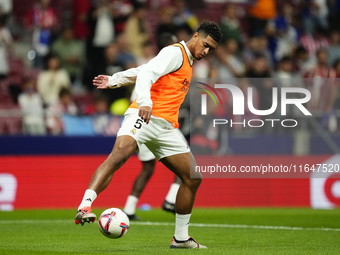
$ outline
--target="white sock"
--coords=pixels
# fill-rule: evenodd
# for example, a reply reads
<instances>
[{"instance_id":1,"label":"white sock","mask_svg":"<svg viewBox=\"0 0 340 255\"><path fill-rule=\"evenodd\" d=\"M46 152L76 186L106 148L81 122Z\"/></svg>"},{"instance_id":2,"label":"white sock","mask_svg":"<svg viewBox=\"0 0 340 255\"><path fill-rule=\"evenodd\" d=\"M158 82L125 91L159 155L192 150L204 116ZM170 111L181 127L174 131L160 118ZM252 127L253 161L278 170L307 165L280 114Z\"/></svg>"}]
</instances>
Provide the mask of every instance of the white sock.
<instances>
[{"instance_id":1,"label":"white sock","mask_svg":"<svg viewBox=\"0 0 340 255\"><path fill-rule=\"evenodd\" d=\"M90 189L87 189L85 192L83 199L81 203L78 208L78 210L79 210L84 207L89 206L90 208L93 202L96 198L97 196L96 192Z\"/></svg>"},{"instance_id":2,"label":"white sock","mask_svg":"<svg viewBox=\"0 0 340 255\"><path fill-rule=\"evenodd\" d=\"M128 196L124 209L124 212L128 215L134 215L135 213L136 206L139 199L135 196L131 195Z\"/></svg>"},{"instance_id":3,"label":"white sock","mask_svg":"<svg viewBox=\"0 0 340 255\"><path fill-rule=\"evenodd\" d=\"M189 237L188 232L189 222L191 215L192 214L177 214L176 212L176 218L175 235L176 240L183 241L187 240Z\"/></svg>"},{"instance_id":4,"label":"white sock","mask_svg":"<svg viewBox=\"0 0 340 255\"><path fill-rule=\"evenodd\" d=\"M172 184L171 184L170 188L166 197L165 200L170 203L175 204L177 193L180 186L180 184L174 183Z\"/></svg>"}]
</instances>

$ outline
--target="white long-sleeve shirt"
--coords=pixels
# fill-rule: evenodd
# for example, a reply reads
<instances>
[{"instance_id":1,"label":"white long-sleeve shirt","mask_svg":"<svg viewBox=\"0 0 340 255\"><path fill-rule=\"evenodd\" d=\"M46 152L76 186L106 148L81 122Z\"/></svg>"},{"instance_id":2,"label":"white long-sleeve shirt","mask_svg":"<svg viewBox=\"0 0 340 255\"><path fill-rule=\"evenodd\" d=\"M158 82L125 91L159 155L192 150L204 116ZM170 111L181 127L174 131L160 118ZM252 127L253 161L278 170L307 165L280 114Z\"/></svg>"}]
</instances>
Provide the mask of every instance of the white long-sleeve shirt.
<instances>
[{"instance_id":1,"label":"white long-sleeve shirt","mask_svg":"<svg viewBox=\"0 0 340 255\"><path fill-rule=\"evenodd\" d=\"M136 83L135 88L138 97L137 99L137 103L139 107L144 106L148 106L152 107L151 93L150 92L152 84L156 82L159 78L180 68L183 62L183 55L181 49L178 47L173 46L169 46L162 49L159 54L147 63L136 68L132 68L125 71L116 73L109 77L109 86L113 88L131 84ZM183 45L186 52L189 57L190 64L192 65L194 58L187 47L184 41L179 42Z\"/></svg>"}]
</instances>

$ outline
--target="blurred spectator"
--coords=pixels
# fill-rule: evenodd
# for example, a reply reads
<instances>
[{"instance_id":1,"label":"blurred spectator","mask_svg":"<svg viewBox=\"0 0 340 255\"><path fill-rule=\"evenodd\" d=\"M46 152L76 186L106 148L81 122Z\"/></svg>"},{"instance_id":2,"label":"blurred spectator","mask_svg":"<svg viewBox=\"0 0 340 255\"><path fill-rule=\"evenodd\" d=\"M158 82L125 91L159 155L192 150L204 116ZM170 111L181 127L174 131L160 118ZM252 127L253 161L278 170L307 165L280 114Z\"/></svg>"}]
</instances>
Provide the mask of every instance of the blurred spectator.
<instances>
[{"instance_id":1,"label":"blurred spectator","mask_svg":"<svg viewBox=\"0 0 340 255\"><path fill-rule=\"evenodd\" d=\"M113 7L109 0L97 0L91 9L89 14L90 34L87 50L88 50L88 59L90 63L94 66L103 61L104 59L104 52L105 48L113 42L115 38L114 23L114 12Z\"/></svg>"},{"instance_id":2,"label":"blurred spectator","mask_svg":"<svg viewBox=\"0 0 340 255\"><path fill-rule=\"evenodd\" d=\"M175 12L173 17L173 21L176 26L181 27L189 27L191 31L190 32L196 31L196 30L198 26L198 21L196 17L187 6L187 4L185 0L175 0L174 3L175 8Z\"/></svg>"},{"instance_id":3,"label":"blurred spectator","mask_svg":"<svg viewBox=\"0 0 340 255\"><path fill-rule=\"evenodd\" d=\"M272 92L273 82L269 79L271 76L270 70L268 66L268 63L264 55L258 54L256 54L253 62L250 69L246 72L246 77L251 78L256 78L254 79L250 79L250 83L256 88L259 93L260 102L259 106L259 110L267 110L271 108L272 104Z\"/></svg>"},{"instance_id":4,"label":"blurred spectator","mask_svg":"<svg viewBox=\"0 0 340 255\"><path fill-rule=\"evenodd\" d=\"M304 29L305 33L311 35L317 27L320 27L324 29L328 29L328 21L327 17L328 15L328 11L327 0L303 0L302 2L301 0L303 7L303 21Z\"/></svg>"},{"instance_id":5,"label":"blurred spectator","mask_svg":"<svg viewBox=\"0 0 340 255\"><path fill-rule=\"evenodd\" d=\"M45 104L50 105L58 101L59 95L61 88L66 88L70 86L70 79L68 74L66 70L60 68L60 61L58 57L52 54L46 61L46 69L40 72L38 76L37 85L38 91L43 99Z\"/></svg>"},{"instance_id":6,"label":"blurred spectator","mask_svg":"<svg viewBox=\"0 0 340 255\"><path fill-rule=\"evenodd\" d=\"M38 68L42 68L44 62L44 58L46 57L50 50L50 46L54 32L58 26L58 23L56 15L55 10L50 6L51 0L39 0L28 13L27 18L27 25L32 32L32 45L36 55L34 59L34 66Z\"/></svg>"},{"instance_id":7,"label":"blurred spectator","mask_svg":"<svg viewBox=\"0 0 340 255\"><path fill-rule=\"evenodd\" d=\"M191 33L184 27L179 27L181 28L178 28L175 34L176 37L179 42L182 41L186 42L190 40L191 36Z\"/></svg>"},{"instance_id":8,"label":"blurred spectator","mask_svg":"<svg viewBox=\"0 0 340 255\"><path fill-rule=\"evenodd\" d=\"M219 25L222 31L223 35L222 41L219 43L223 43L225 42L229 39L234 39L240 46L241 44L241 30L238 18L237 17L236 10L236 6L231 4L229 4L224 7L223 17L222 15L221 21Z\"/></svg>"},{"instance_id":9,"label":"blurred spectator","mask_svg":"<svg viewBox=\"0 0 340 255\"><path fill-rule=\"evenodd\" d=\"M100 74L112 75L112 74L125 70L126 68L123 63L121 63L119 57L118 59L119 53L119 49L117 43L112 43L107 47L105 48L104 57L104 61L96 65L91 76L89 77L88 84L90 86L94 89L96 87L92 85L92 83L93 77L94 77ZM129 90L129 86L124 86L119 89L120 90L99 91L99 93L107 94L109 101L110 104L114 101L121 98L125 98Z\"/></svg>"},{"instance_id":10,"label":"blurred spectator","mask_svg":"<svg viewBox=\"0 0 340 255\"><path fill-rule=\"evenodd\" d=\"M132 14L129 18L126 25L125 32L126 37L129 51L137 58L142 56L142 52L143 44L151 38L151 33L149 24L147 18L147 8L143 5L138 5Z\"/></svg>"},{"instance_id":11,"label":"blurred spectator","mask_svg":"<svg viewBox=\"0 0 340 255\"><path fill-rule=\"evenodd\" d=\"M136 67L136 60L132 53L128 50L128 47L126 37L124 33L123 33L118 36L116 41L118 48L118 57L117 55L118 62L119 62L127 69L131 68Z\"/></svg>"},{"instance_id":12,"label":"blurred spectator","mask_svg":"<svg viewBox=\"0 0 340 255\"><path fill-rule=\"evenodd\" d=\"M102 96L98 96L95 98L94 107L94 113L92 114L94 129L97 134L106 135L116 135L120 127L121 121L121 117L116 117L111 114L110 114L108 106L108 100L106 96L100 95Z\"/></svg>"},{"instance_id":13,"label":"blurred spectator","mask_svg":"<svg viewBox=\"0 0 340 255\"><path fill-rule=\"evenodd\" d=\"M315 29L312 35L308 34L304 34L300 39L300 42L302 46L304 46L310 55L315 55L315 54L319 49L328 47L329 43L327 39L324 35L324 30L320 27L319 27Z\"/></svg>"},{"instance_id":14,"label":"blurred spectator","mask_svg":"<svg viewBox=\"0 0 340 255\"><path fill-rule=\"evenodd\" d=\"M339 25L340 23L340 1L338 0L330 0L329 2L328 0L329 12L329 29L333 30L335 29L339 29L338 23Z\"/></svg>"},{"instance_id":15,"label":"blurred spectator","mask_svg":"<svg viewBox=\"0 0 340 255\"><path fill-rule=\"evenodd\" d=\"M276 5L274 0L256 0L255 4L254 5L250 7L249 12L250 18L249 22L250 28L250 34L254 36L255 35L263 35L269 24L269 21L273 20L276 16Z\"/></svg>"},{"instance_id":16,"label":"blurred spectator","mask_svg":"<svg viewBox=\"0 0 340 255\"><path fill-rule=\"evenodd\" d=\"M125 68L124 64L120 62L118 58L119 50L117 43L111 43L110 45L105 48L104 55L104 60L102 63L98 63L95 68L94 71L94 76L101 74L111 75L117 72L123 71Z\"/></svg>"},{"instance_id":17,"label":"blurred spectator","mask_svg":"<svg viewBox=\"0 0 340 255\"><path fill-rule=\"evenodd\" d=\"M137 65L139 66L148 63L154 56L155 58L155 52L153 44L149 41L148 41L143 44L143 48L142 51L143 55L137 59Z\"/></svg>"},{"instance_id":18,"label":"blurred spectator","mask_svg":"<svg viewBox=\"0 0 340 255\"><path fill-rule=\"evenodd\" d=\"M6 24L10 17L10 15L12 12L12 6L13 8L12 0L0 0L0 8L2 12L2 15L1 15L4 20L4 21Z\"/></svg>"},{"instance_id":19,"label":"blurred spectator","mask_svg":"<svg viewBox=\"0 0 340 255\"><path fill-rule=\"evenodd\" d=\"M303 74L308 70L316 66L316 60L315 56L311 56L303 46L298 46L295 51L293 55L294 55L294 57L295 71L301 73L299 74Z\"/></svg>"},{"instance_id":20,"label":"blurred spectator","mask_svg":"<svg viewBox=\"0 0 340 255\"><path fill-rule=\"evenodd\" d=\"M335 100L334 107L335 109L340 110L340 86L338 86L338 89L336 93L337 95ZM335 69L337 76L338 77L340 77L340 58L338 59L337 59L333 65L334 70Z\"/></svg>"},{"instance_id":21,"label":"blurred spectator","mask_svg":"<svg viewBox=\"0 0 340 255\"><path fill-rule=\"evenodd\" d=\"M330 114L333 108L336 96L337 88L338 84L336 79L337 75L336 71L327 64L327 52L324 48L317 51L317 66L307 71L304 76L305 80L305 85L311 92L311 100L307 104L308 108L312 110L317 110L324 114Z\"/></svg>"},{"instance_id":22,"label":"blurred spectator","mask_svg":"<svg viewBox=\"0 0 340 255\"><path fill-rule=\"evenodd\" d=\"M274 61L280 60L283 57L287 55L292 56L293 51L298 43L298 32L296 28L291 25L293 20L293 6L289 3L285 3L283 6L282 13L276 18L275 23L276 34L275 39Z\"/></svg>"},{"instance_id":23,"label":"blurred spectator","mask_svg":"<svg viewBox=\"0 0 340 255\"><path fill-rule=\"evenodd\" d=\"M159 12L160 16L160 21L158 24L156 29L157 43L158 48L161 49L160 44L161 44L160 39L163 34L171 34L175 35L178 29L178 28L173 21L172 18L173 15L175 10L170 6L166 8L162 8Z\"/></svg>"},{"instance_id":24,"label":"blurred spectator","mask_svg":"<svg viewBox=\"0 0 340 255\"><path fill-rule=\"evenodd\" d=\"M289 56L285 56L279 60L277 71L275 72L274 77L277 78L282 79L282 86L288 87L292 85L289 79L293 77L293 72L292 74L293 69L292 60Z\"/></svg>"},{"instance_id":25,"label":"blurred spectator","mask_svg":"<svg viewBox=\"0 0 340 255\"><path fill-rule=\"evenodd\" d=\"M310 90L311 94L311 100L307 104L308 109L313 110L320 114L321 119L320 120L321 125L326 128L333 132L337 129L337 125L336 116L334 109L339 89L339 82L338 82L336 70L335 70L327 65L327 51L321 48L317 53L317 66L306 73L305 78L305 86Z\"/></svg>"},{"instance_id":26,"label":"blurred spectator","mask_svg":"<svg viewBox=\"0 0 340 255\"><path fill-rule=\"evenodd\" d=\"M245 48L243 51L244 59L247 67L249 68L252 64L255 58L256 57L254 56L259 54L264 56L269 66L272 66L272 58L270 53L268 49L267 48L267 44L268 42L266 37L264 36L254 36L250 38L249 39Z\"/></svg>"},{"instance_id":27,"label":"blurred spectator","mask_svg":"<svg viewBox=\"0 0 340 255\"><path fill-rule=\"evenodd\" d=\"M216 54L216 56L222 66L219 67L219 74L221 78L225 78L230 76L235 78L243 76L245 72L245 66L243 62L239 57L237 54L238 52L238 44L236 40L232 39L228 39L224 44L221 44L221 47L217 49ZM229 70L225 70L226 67Z\"/></svg>"},{"instance_id":28,"label":"blurred spectator","mask_svg":"<svg viewBox=\"0 0 340 255\"><path fill-rule=\"evenodd\" d=\"M52 53L58 55L60 59L61 64L61 68L65 69L69 73L72 84L80 75L84 62L84 52L83 45L78 41L74 39L73 30L69 28L65 28L62 33L61 37L54 42L52 46Z\"/></svg>"},{"instance_id":29,"label":"blurred spectator","mask_svg":"<svg viewBox=\"0 0 340 255\"><path fill-rule=\"evenodd\" d=\"M333 65L334 70L336 71L337 77L340 77L340 58L339 58L336 60L335 61Z\"/></svg>"},{"instance_id":30,"label":"blurred spectator","mask_svg":"<svg viewBox=\"0 0 340 255\"><path fill-rule=\"evenodd\" d=\"M177 37L173 34L169 33L163 33L159 36L157 45L158 47L158 51L159 51L163 48L169 45L176 43L178 41Z\"/></svg>"},{"instance_id":31,"label":"blurred spectator","mask_svg":"<svg viewBox=\"0 0 340 255\"><path fill-rule=\"evenodd\" d=\"M238 44L236 40L234 39L228 39L225 44L225 51L226 53L225 58L225 62L235 77L240 77L244 75L245 71L245 66L242 60L238 57L237 52L238 54Z\"/></svg>"},{"instance_id":32,"label":"blurred spectator","mask_svg":"<svg viewBox=\"0 0 340 255\"><path fill-rule=\"evenodd\" d=\"M329 41L330 39L330 44L326 49L328 56L328 65L332 66L333 64L334 66L335 61L340 58L340 35L339 31L333 30L332 32L331 30Z\"/></svg>"},{"instance_id":33,"label":"blurred spectator","mask_svg":"<svg viewBox=\"0 0 340 255\"><path fill-rule=\"evenodd\" d=\"M0 22L0 80L4 79L8 76L9 70L8 55L7 57L8 52L8 48L12 48L12 40L13 42L12 36L9 30L5 25L5 20L1 19Z\"/></svg>"},{"instance_id":34,"label":"blurred spectator","mask_svg":"<svg viewBox=\"0 0 340 255\"><path fill-rule=\"evenodd\" d=\"M214 57L211 64L216 67L219 79L227 80L229 82L233 82L233 78L235 78L235 77L229 67L226 63L227 63L226 59L226 55L227 55L225 47L222 45L218 45L214 51Z\"/></svg>"},{"instance_id":35,"label":"blurred spectator","mask_svg":"<svg viewBox=\"0 0 340 255\"><path fill-rule=\"evenodd\" d=\"M88 19L89 12L91 8L91 4L90 0L75 0L73 1L72 10L72 27L74 32L74 36L78 39L84 41L88 38L90 33L88 23L87 21Z\"/></svg>"},{"instance_id":36,"label":"blurred spectator","mask_svg":"<svg viewBox=\"0 0 340 255\"><path fill-rule=\"evenodd\" d=\"M23 86L23 93L19 95L18 101L22 112L23 118L23 133L30 135L43 135L46 133L46 129L44 121L44 117L43 102L39 94L35 90L35 83L34 79L25 79Z\"/></svg>"},{"instance_id":37,"label":"blurred spectator","mask_svg":"<svg viewBox=\"0 0 340 255\"><path fill-rule=\"evenodd\" d=\"M115 31L117 35L119 35L124 32L127 20L129 16L132 12L133 10L133 6L129 0L115 0L113 3L114 15L114 19Z\"/></svg>"},{"instance_id":38,"label":"blurred spectator","mask_svg":"<svg viewBox=\"0 0 340 255\"><path fill-rule=\"evenodd\" d=\"M60 92L59 93L59 100L54 103L48 107L47 112L47 128L49 132L50 133L54 135L58 135L63 133L64 128L63 126L63 122L62 118L64 114L75 115L77 115L78 111L78 110L75 104L72 100L72 96L70 90L66 88L61 88Z\"/></svg>"}]
</instances>

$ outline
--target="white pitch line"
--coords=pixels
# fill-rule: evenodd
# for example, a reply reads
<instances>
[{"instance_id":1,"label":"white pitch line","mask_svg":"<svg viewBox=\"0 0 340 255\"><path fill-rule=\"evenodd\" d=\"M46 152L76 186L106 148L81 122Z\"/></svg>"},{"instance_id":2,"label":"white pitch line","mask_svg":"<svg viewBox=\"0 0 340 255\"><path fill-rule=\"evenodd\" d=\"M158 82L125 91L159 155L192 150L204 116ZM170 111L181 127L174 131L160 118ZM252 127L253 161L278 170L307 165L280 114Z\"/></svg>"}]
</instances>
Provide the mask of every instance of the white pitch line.
<instances>
[{"instance_id":1,"label":"white pitch line","mask_svg":"<svg viewBox=\"0 0 340 255\"><path fill-rule=\"evenodd\" d=\"M201 227L228 228L232 228L255 229L259 229L282 230L288 230L311 231L331 231L340 232L340 228L315 228L301 227L279 226L274 226L252 225L226 224L220 224L198 223L190 223L190 227ZM0 220L0 225L11 224L52 224L50 223L57 224L74 224L74 220ZM175 226L175 223L165 222L153 222L145 221L147 222L139 221L141 222L134 221L130 224L135 225L160 226Z\"/></svg>"}]
</instances>

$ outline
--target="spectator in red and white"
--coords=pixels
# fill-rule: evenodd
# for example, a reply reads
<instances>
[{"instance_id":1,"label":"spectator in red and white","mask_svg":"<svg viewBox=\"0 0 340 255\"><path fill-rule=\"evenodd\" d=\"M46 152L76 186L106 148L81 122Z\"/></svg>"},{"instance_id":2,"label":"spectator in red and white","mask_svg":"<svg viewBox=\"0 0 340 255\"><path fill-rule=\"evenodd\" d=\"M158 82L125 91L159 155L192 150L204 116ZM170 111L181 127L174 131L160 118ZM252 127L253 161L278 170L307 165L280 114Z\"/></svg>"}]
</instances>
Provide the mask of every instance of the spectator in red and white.
<instances>
[{"instance_id":1,"label":"spectator in red and white","mask_svg":"<svg viewBox=\"0 0 340 255\"><path fill-rule=\"evenodd\" d=\"M337 75L336 70L331 67L327 64L327 52L324 48L317 51L317 66L307 71L304 76L304 81L306 88L310 90L311 94L311 100L306 104L309 109L317 111L322 114L330 114L332 111L336 96L337 96L337 86L338 88Z\"/></svg>"},{"instance_id":2,"label":"spectator in red and white","mask_svg":"<svg viewBox=\"0 0 340 255\"><path fill-rule=\"evenodd\" d=\"M126 23L129 16L133 11L133 6L129 0L116 0L114 1L113 2L114 16L114 20L115 32L117 36L123 33L125 29Z\"/></svg>"},{"instance_id":3,"label":"spectator in red and white","mask_svg":"<svg viewBox=\"0 0 340 255\"><path fill-rule=\"evenodd\" d=\"M324 36L324 31L321 27L317 27L314 31L312 35L307 33L303 35L300 39L300 42L303 47L307 50L310 55L315 55L315 54L319 49L328 47L329 43L328 39Z\"/></svg>"},{"instance_id":4,"label":"spectator in red and white","mask_svg":"<svg viewBox=\"0 0 340 255\"><path fill-rule=\"evenodd\" d=\"M27 24L28 28L32 31L32 45L36 55L34 59L34 66L38 68L43 68L44 59L48 54L50 50L50 46L53 34L58 27L58 22L56 14L54 9L50 6L51 0L39 0L33 7L32 9L28 11L27 18Z\"/></svg>"},{"instance_id":5,"label":"spectator in red and white","mask_svg":"<svg viewBox=\"0 0 340 255\"><path fill-rule=\"evenodd\" d=\"M40 72L37 79L37 85L38 91L42 97L45 104L47 105L51 105L58 101L59 93L62 88L68 88L71 82L68 74L66 70L60 68L60 62L59 58L55 55L51 55L46 62L46 69Z\"/></svg>"},{"instance_id":6,"label":"spectator in red and white","mask_svg":"<svg viewBox=\"0 0 340 255\"><path fill-rule=\"evenodd\" d=\"M74 102L73 102L71 93L69 89L65 88L61 88L58 101L57 101L48 107L47 112L47 119L46 121L48 132L54 135L58 135L63 133L64 129L64 126L62 118L65 114L73 115L77 115L78 111L77 107Z\"/></svg>"},{"instance_id":7,"label":"spectator in red and white","mask_svg":"<svg viewBox=\"0 0 340 255\"><path fill-rule=\"evenodd\" d=\"M329 40L330 44L326 49L328 56L328 65L333 66L336 60L340 58L340 35L339 31L335 30L334 30L330 32L330 35Z\"/></svg>"}]
</instances>

